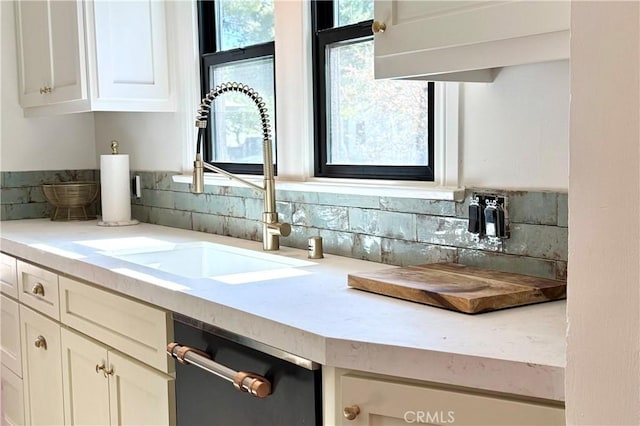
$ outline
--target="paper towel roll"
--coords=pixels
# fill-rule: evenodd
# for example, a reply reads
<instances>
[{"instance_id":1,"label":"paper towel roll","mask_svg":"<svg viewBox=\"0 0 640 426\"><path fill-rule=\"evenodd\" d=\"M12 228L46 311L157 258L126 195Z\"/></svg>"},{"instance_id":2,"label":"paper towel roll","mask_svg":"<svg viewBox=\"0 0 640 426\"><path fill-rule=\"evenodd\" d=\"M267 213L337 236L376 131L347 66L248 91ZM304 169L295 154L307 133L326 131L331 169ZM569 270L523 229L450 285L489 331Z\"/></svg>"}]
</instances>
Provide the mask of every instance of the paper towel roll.
<instances>
[{"instance_id":1,"label":"paper towel roll","mask_svg":"<svg viewBox=\"0 0 640 426\"><path fill-rule=\"evenodd\" d=\"M101 155L100 161L102 220L98 222L98 225L105 226L116 226L131 225L139 222L135 220L131 220L131 205L129 175L129 155L123 154Z\"/></svg>"}]
</instances>

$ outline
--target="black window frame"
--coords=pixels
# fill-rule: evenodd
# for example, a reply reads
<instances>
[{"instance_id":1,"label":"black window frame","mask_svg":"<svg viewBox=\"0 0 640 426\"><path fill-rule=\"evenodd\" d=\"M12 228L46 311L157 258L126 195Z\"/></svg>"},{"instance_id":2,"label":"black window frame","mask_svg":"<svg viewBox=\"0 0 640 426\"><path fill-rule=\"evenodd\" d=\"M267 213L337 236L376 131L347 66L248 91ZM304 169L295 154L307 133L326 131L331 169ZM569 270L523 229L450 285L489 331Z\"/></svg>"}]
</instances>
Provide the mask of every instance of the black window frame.
<instances>
[{"instance_id":1,"label":"black window frame","mask_svg":"<svg viewBox=\"0 0 640 426\"><path fill-rule=\"evenodd\" d=\"M427 138L428 164L419 166L404 165L400 166L376 165L346 165L328 164L327 113L326 47L333 43L372 36L372 20L334 28L334 0L311 0L312 59L313 79L314 153L314 173L315 177L373 179L398 180L435 181L434 135L435 123L434 107L435 103L435 89L433 81L428 83L427 95L428 109Z\"/></svg>"},{"instance_id":2,"label":"black window frame","mask_svg":"<svg viewBox=\"0 0 640 426\"><path fill-rule=\"evenodd\" d=\"M200 58L200 76L201 98L205 97L212 88L209 76L209 70L211 66L226 64L263 57L264 58L271 57L274 61L273 73L274 81L274 106L276 101L275 72L275 41L222 51L217 51L216 22L216 0L197 0L199 48ZM244 163L216 162L212 161L213 155L212 132L214 124L209 116L207 129L204 133L202 151L204 161L214 165L232 173L263 175L263 163ZM275 133L276 111L269 111L272 139L275 139ZM274 174L277 174L277 141L275 141L273 154L274 164Z\"/></svg>"}]
</instances>

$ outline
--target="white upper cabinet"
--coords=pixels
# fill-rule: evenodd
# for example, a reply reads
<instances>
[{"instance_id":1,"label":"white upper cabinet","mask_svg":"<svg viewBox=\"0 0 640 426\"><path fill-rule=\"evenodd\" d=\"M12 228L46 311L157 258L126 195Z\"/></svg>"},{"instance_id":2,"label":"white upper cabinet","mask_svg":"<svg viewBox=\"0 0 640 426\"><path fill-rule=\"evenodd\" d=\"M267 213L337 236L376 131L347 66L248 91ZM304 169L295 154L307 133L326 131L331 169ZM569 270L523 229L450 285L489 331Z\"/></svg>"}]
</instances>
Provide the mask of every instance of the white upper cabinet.
<instances>
[{"instance_id":1,"label":"white upper cabinet","mask_svg":"<svg viewBox=\"0 0 640 426\"><path fill-rule=\"evenodd\" d=\"M495 75L494 68L569 58L570 1L440 1L376 0L374 17L378 24L384 24L384 30L375 33L375 78L421 78L430 80L469 81L492 81Z\"/></svg>"},{"instance_id":2,"label":"white upper cabinet","mask_svg":"<svg viewBox=\"0 0 640 426\"><path fill-rule=\"evenodd\" d=\"M169 75L168 46L165 9L166 2L157 0L129 1L98 0L86 3L87 21L91 23L87 28L90 64L91 86L94 110L121 110L125 108L130 111L166 111L172 109Z\"/></svg>"},{"instance_id":3,"label":"white upper cabinet","mask_svg":"<svg viewBox=\"0 0 640 426\"><path fill-rule=\"evenodd\" d=\"M84 39L82 9L82 4L74 1L50 1L24 1L16 2L18 54L20 88L19 92L21 104L24 108L80 100L86 97L86 82L84 72Z\"/></svg>"},{"instance_id":4,"label":"white upper cabinet","mask_svg":"<svg viewBox=\"0 0 640 426\"><path fill-rule=\"evenodd\" d=\"M20 101L26 116L92 111L174 111L175 107L170 79L168 51L166 2L147 0L115 1L105 0L40 0L16 2L18 57L20 85Z\"/></svg>"}]
</instances>

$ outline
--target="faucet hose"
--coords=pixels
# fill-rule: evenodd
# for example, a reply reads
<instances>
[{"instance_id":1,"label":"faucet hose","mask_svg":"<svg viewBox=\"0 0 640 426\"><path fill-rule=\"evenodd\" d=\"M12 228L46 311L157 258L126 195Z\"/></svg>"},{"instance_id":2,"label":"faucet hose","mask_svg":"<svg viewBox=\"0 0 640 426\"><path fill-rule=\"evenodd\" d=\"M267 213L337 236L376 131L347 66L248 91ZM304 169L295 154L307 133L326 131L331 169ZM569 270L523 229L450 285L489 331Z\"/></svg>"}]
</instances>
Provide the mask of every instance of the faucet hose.
<instances>
[{"instance_id":1,"label":"faucet hose","mask_svg":"<svg viewBox=\"0 0 640 426\"><path fill-rule=\"evenodd\" d=\"M270 132L271 128L267 111L266 105L262 97L252 88L247 85L235 82L228 82L219 85L210 90L208 94L203 98L197 112L197 115L195 124L198 129L196 154L200 154L202 147L202 140L204 137L204 130L207 126L209 121L211 105L215 99L223 93L232 92L242 93L248 96L255 104L259 112L263 139L263 153L264 179L273 179L273 152Z\"/></svg>"},{"instance_id":2,"label":"faucet hose","mask_svg":"<svg viewBox=\"0 0 640 426\"><path fill-rule=\"evenodd\" d=\"M219 96L224 93L231 92L236 92L245 94L253 101L257 108L259 113L262 128L263 140L271 139L270 134L270 125L268 112L263 98L252 88L247 85L235 82L223 83L211 89L207 95L202 100L197 112L196 123L196 127L202 129L207 127L212 102Z\"/></svg>"}]
</instances>

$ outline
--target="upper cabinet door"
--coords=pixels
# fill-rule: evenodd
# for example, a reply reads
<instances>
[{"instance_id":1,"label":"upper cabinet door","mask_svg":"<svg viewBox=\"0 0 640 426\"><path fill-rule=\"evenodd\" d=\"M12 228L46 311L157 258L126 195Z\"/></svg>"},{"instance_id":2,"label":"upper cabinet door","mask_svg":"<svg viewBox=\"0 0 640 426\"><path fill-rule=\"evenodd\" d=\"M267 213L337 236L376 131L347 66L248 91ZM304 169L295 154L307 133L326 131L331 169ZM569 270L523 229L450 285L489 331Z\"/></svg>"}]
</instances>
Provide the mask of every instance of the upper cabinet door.
<instances>
[{"instance_id":1,"label":"upper cabinet door","mask_svg":"<svg viewBox=\"0 0 640 426\"><path fill-rule=\"evenodd\" d=\"M22 107L28 107L46 104L46 100L42 90L49 85L51 80L51 66L49 44L49 3L42 1L28 1L26 2L15 2L18 45L18 58L20 87L19 96Z\"/></svg>"},{"instance_id":2,"label":"upper cabinet door","mask_svg":"<svg viewBox=\"0 0 640 426\"><path fill-rule=\"evenodd\" d=\"M87 98L86 87L84 48L84 30L82 1L66 1L50 0L49 4L50 16L51 52L50 52L52 67L51 87L52 91L48 94L50 103L56 103Z\"/></svg>"},{"instance_id":3,"label":"upper cabinet door","mask_svg":"<svg viewBox=\"0 0 640 426\"><path fill-rule=\"evenodd\" d=\"M492 81L494 74L490 69L505 66L564 59L569 58L570 1L441 1L375 0L375 20L387 27L384 31L375 33L375 78L423 78L431 80L474 81Z\"/></svg>"},{"instance_id":4,"label":"upper cabinet door","mask_svg":"<svg viewBox=\"0 0 640 426\"><path fill-rule=\"evenodd\" d=\"M56 0L22 1L15 3L17 23L18 55L20 88L19 92L21 107L43 106L86 98L86 86L84 76L84 41L82 3L78 1Z\"/></svg>"},{"instance_id":5,"label":"upper cabinet door","mask_svg":"<svg viewBox=\"0 0 640 426\"><path fill-rule=\"evenodd\" d=\"M94 24L90 26L89 53L92 57L91 77L93 96L93 105L95 110L109 110L122 101L127 100L125 107L129 110L151 111L172 109L170 102L170 93L166 6L166 2L154 0L141 0L121 2L110 0L97 0L87 3L88 21Z\"/></svg>"}]
</instances>

